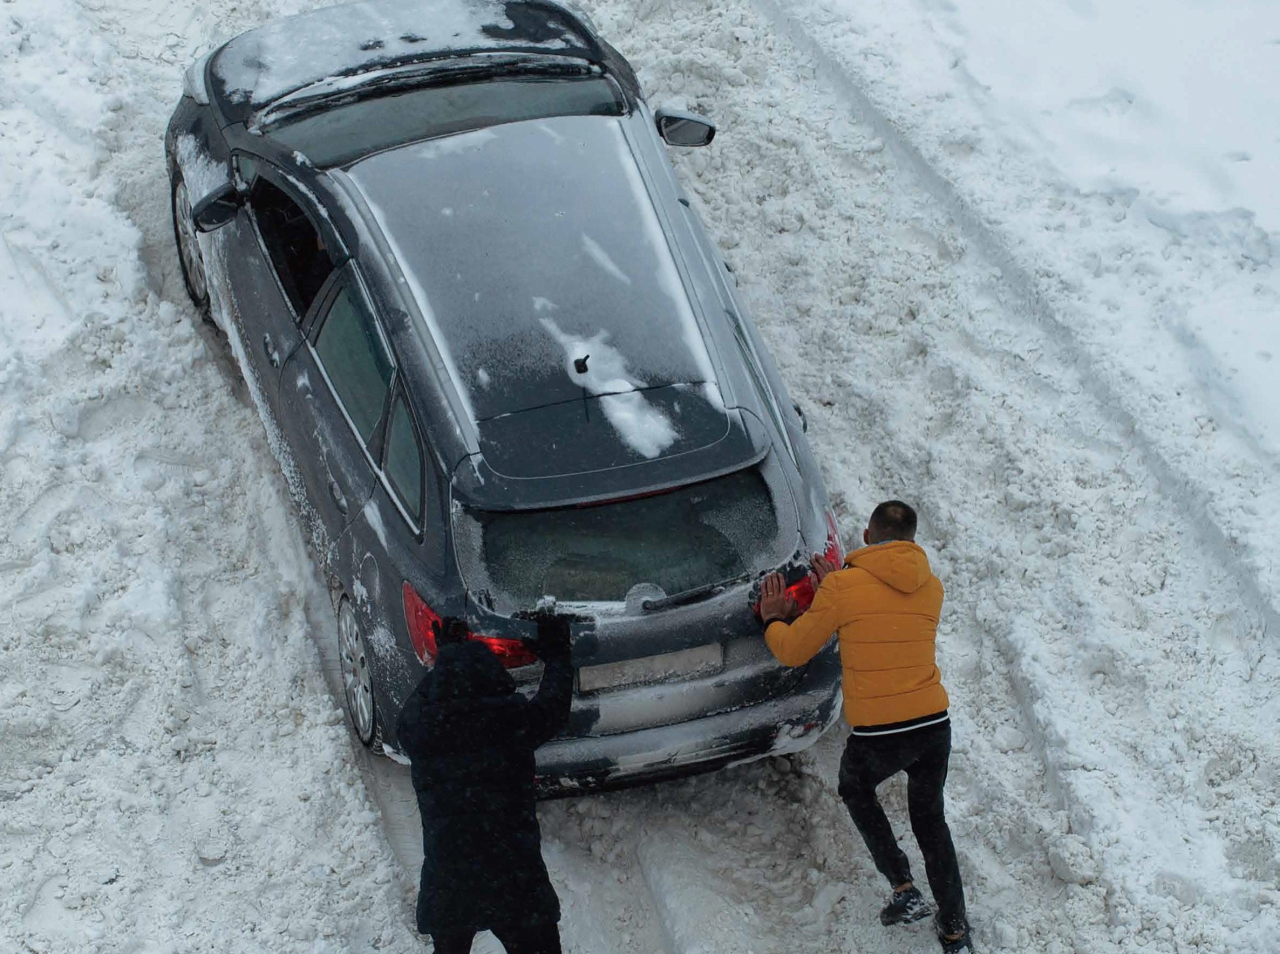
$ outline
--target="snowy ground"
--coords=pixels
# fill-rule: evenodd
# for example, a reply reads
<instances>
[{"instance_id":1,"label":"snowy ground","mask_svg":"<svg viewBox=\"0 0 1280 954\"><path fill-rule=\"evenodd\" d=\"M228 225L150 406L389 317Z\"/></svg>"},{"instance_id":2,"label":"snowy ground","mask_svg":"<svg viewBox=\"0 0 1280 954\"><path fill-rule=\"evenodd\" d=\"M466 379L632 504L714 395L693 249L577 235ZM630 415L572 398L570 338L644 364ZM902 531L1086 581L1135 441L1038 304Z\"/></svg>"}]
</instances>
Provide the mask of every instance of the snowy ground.
<instances>
[{"instance_id":1,"label":"snowy ground","mask_svg":"<svg viewBox=\"0 0 1280 954\"><path fill-rule=\"evenodd\" d=\"M1036 4L887 0L599 0L590 12L636 65L652 101L683 99L721 124L714 147L681 156L677 166L731 263L798 401L850 540L871 505L889 494L917 501L949 601L940 644L957 727L949 807L983 951L1271 951L1280 926L1280 701L1273 641L1280 607L1280 467L1274 133L1280 17L1258 0L1217 18L1204 3ZM215 9L189 0L10 0L0 7L0 469L0 584L10 596L0 626L0 951L420 951L411 918L415 826L402 769L356 752L325 682L321 651L335 627L259 424L222 344L192 319L171 245L160 136L188 61L237 31L309 3L255 0ZM757 764L667 786L545 805L546 852L565 904L567 949L717 954L934 950L926 929L885 931L874 919L883 889L833 797L838 732L795 761ZM885 801L903 819L903 789L891 782Z\"/></svg>"}]
</instances>

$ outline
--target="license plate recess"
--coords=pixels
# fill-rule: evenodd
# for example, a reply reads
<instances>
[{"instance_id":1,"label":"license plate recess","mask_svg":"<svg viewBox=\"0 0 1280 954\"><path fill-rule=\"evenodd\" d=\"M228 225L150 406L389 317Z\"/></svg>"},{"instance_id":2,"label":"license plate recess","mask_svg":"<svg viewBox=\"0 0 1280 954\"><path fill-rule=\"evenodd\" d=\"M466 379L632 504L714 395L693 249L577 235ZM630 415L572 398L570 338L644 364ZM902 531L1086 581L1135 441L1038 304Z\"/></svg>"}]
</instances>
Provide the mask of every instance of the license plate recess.
<instances>
[{"instance_id":1,"label":"license plate recess","mask_svg":"<svg viewBox=\"0 0 1280 954\"><path fill-rule=\"evenodd\" d=\"M719 642L683 650L600 665L582 667L579 671L579 689L588 692L686 679L715 672L723 668L723 647Z\"/></svg>"}]
</instances>

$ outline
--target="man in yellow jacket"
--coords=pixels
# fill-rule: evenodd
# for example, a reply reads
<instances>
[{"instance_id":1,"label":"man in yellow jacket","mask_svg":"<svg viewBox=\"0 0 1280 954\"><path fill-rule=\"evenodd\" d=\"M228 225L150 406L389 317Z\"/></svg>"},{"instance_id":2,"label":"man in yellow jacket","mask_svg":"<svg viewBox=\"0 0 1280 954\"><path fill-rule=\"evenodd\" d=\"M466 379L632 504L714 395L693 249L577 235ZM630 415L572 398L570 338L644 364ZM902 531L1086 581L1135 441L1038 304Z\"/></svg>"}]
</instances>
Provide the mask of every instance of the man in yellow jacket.
<instances>
[{"instance_id":1,"label":"man in yellow jacket","mask_svg":"<svg viewBox=\"0 0 1280 954\"><path fill-rule=\"evenodd\" d=\"M944 816L944 790L950 751L949 701L935 660L935 638L944 594L923 550L914 541L917 519L914 509L898 500L877 505L863 534L867 546L850 554L839 570L820 555L811 562L819 584L811 606L798 616L781 574L771 574L762 583L760 611L768 647L785 666L806 664L837 632L842 663L845 716L852 728L840 766L840 793L877 866L893 888L892 900L880 914L884 925L915 921L929 915L929 908L913 881L909 866L876 795L877 785L901 771L907 772L909 814L938 911L934 924L945 954L971 949L963 889L952 839Z\"/></svg>"}]
</instances>

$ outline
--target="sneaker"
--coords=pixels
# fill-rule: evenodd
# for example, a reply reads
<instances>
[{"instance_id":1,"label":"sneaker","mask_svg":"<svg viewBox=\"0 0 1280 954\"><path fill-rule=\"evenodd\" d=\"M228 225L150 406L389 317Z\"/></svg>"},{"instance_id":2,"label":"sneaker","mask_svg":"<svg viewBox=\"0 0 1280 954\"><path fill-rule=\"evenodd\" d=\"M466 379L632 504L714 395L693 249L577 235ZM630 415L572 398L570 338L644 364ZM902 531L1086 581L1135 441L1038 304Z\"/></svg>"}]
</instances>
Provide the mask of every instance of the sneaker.
<instances>
[{"instance_id":1,"label":"sneaker","mask_svg":"<svg viewBox=\"0 0 1280 954\"><path fill-rule=\"evenodd\" d=\"M970 927L966 919L958 928L954 927L946 929L935 918L934 927L944 954L958 954L963 951L973 952ZM959 930L958 936L949 937L956 934Z\"/></svg>"},{"instance_id":2,"label":"sneaker","mask_svg":"<svg viewBox=\"0 0 1280 954\"><path fill-rule=\"evenodd\" d=\"M913 886L901 891L895 891L891 901L880 913L881 923L886 926L901 923L909 923L917 921L929 915L931 910L919 890Z\"/></svg>"}]
</instances>

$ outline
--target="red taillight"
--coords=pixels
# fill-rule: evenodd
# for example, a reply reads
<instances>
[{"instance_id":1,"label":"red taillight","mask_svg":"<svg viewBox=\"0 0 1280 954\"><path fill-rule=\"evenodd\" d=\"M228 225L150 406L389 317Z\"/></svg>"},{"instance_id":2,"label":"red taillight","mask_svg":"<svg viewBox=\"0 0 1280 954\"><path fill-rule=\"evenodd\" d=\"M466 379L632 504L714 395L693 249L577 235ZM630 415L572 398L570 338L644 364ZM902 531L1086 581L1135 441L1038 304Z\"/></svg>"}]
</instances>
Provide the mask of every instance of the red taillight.
<instances>
[{"instance_id":1,"label":"red taillight","mask_svg":"<svg viewBox=\"0 0 1280 954\"><path fill-rule=\"evenodd\" d=\"M420 661L427 665L433 665L438 652L434 628L442 619L417 593L409 583L405 582L403 586L403 600L406 621L413 646ZM469 632L466 638L482 643L494 653L505 668L516 668L537 663L538 657L519 639L486 636Z\"/></svg>"},{"instance_id":2,"label":"red taillight","mask_svg":"<svg viewBox=\"0 0 1280 954\"><path fill-rule=\"evenodd\" d=\"M811 606L816 591L812 574L808 572L803 578L785 588L787 595L795 604L799 612L803 612ZM839 569L843 561L843 549L839 536L834 514L829 509L825 514L828 532L823 556ZM752 610L759 616L759 603L752 603Z\"/></svg>"},{"instance_id":3,"label":"red taillight","mask_svg":"<svg viewBox=\"0 0 1280 954\"><path fill-rule=\"evenodd\" d=\"M843 550L834 516L828 509L825 514L828 531L826 542L827 546L823 554L827 561L839 568L843 560ZM801 612L807 610L812 603L815 593L814 579L811 573L787 588L787 593Z\"/></svg>"},{"instance_id":4,"label":"red taillight","mask_svg":"<svg viewBox=\"0 0 1280 954\"><path fill-rule=\"evenodd\" d=\"M812 603L815 593L812 575L807 575L798 582L786 588L787 595L793 600L800 612L807 610Z\"/></svg>"},{"instance_id":5,"label":"red taillight","mask_svg":"<svg viewBox=\"0 0 1280 954\"><path fill-rule=\"evenodd\" d=\"M406 622L414 649L420 661L426 664L433 664L438 651L433 625L441 622L441 617L426 604L409 583L405 582L403 586L403 600Z\"/></svg>"},{"instance_id":6,"label":"red taillight","mask_svg":"<svg viewBox=\"0 0 1280 954\"><path fill-rule=\"evenodd\" d=\"M523 641L516 639L469 634L468 638L486 645L498 658L504 667L510 669L535 664L539 658L531 651Z\"/></svg>"}]
</instances>

